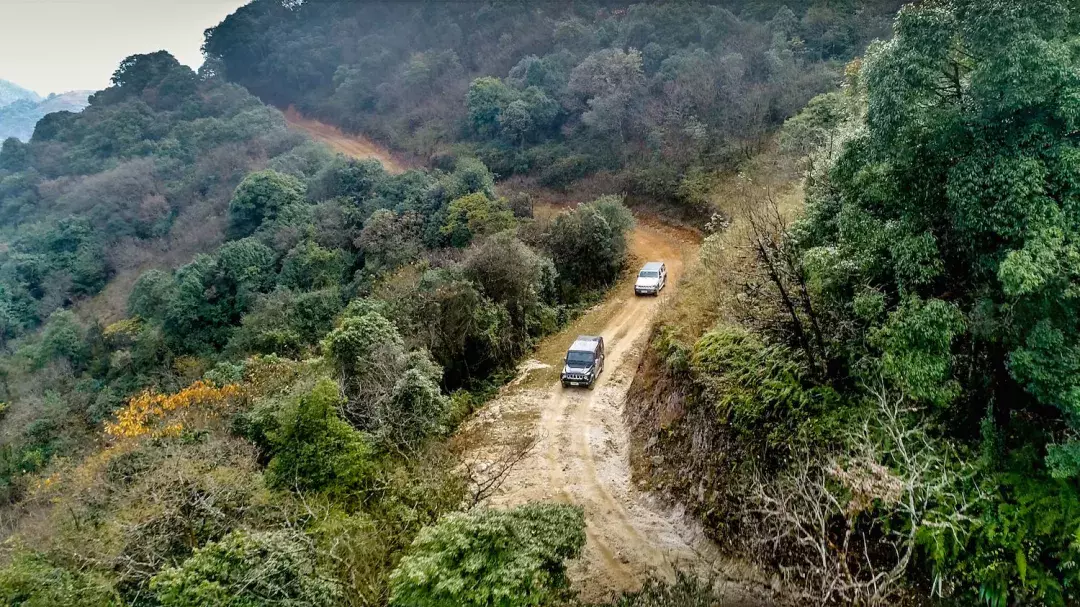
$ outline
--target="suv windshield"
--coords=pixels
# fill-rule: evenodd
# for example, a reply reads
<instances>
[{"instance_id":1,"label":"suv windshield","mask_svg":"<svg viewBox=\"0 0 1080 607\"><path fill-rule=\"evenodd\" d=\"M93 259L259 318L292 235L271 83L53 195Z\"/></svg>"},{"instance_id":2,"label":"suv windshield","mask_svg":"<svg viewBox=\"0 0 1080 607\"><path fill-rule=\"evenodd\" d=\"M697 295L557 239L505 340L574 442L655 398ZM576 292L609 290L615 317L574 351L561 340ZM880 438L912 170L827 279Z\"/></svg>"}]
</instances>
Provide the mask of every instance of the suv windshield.
<instances>
[{"instance_id":1,"label":"suv windshield","mask_svg":"<svg viewBox=\"0 0 1080 607\"><path fill-rule=\"evenodd\" d=\"M653 271L643 271L639 273L639 277L646 278L656 278L658 277L658 273Z\"/></svg>"},{"instance_id":2,"label":"suv windshield","mask_svg":"<svg viewBox=\"0 0 1080 607\"><path fill-rule=\"evenodd\" d=\"M590 366L593 362L593 354L589 352L573 351L568 352L566 361L568 366Z\"/></svg>"}]
</instances>

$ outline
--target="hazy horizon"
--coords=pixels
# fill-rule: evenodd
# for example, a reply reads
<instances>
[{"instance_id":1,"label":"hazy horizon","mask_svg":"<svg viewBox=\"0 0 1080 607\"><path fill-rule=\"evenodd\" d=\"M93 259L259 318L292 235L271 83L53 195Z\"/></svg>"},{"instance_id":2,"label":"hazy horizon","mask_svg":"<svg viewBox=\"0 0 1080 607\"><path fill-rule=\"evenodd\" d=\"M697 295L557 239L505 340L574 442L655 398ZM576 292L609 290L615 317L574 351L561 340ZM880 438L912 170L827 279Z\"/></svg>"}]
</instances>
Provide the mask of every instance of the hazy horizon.
<instances>
[{"instance_id":1,"label":"hazy horizon","mask_svg":"<svg viewBox=\"0 0 1080 607\"><path fill-rule=\"evenodd\" d=\"M200 51L204 30L217 24L248 0L189 0L183 3L172 0L0 0L0 22L6 26L0 36L0 77L44 96L74 90L99 90L108 86L110 77L122 59L133 54L167 50L181 62L195 69L204 61Z\"/></svg>"}]
</instances>

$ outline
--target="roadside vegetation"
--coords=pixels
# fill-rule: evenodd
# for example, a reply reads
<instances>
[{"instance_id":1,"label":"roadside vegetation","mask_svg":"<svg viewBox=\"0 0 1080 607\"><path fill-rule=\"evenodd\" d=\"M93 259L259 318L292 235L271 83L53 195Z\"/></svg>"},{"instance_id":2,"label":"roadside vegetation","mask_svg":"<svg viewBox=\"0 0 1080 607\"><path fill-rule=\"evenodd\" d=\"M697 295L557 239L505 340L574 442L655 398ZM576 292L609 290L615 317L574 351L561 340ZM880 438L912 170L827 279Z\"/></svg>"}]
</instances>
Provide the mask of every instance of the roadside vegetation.
<instances>
[{"instance_id":1,"label":"roadside vegetation","mask_svg":"<svg viewBox=\"0 0 1080 607\"><path fill-rule=\"evenodd\" d=\"M658 329L636 390L646 406L631 412L638 437L647 444L643 468L669 454L679 468L651 467L654 482L690 502L720 542L773 568L808 601L882 605L903 599L1000 606L1016 604L1069 605L1079 601L1075 566L1078 502L1075 398L1077 390L1076 246L1078 221L1075 183L1080 17L1071 3L955 0L901 9L892 41L873 44L862 60L849 64L844 89L817 97L783 128L778 164L759 160L752 179L732 179L719 232L710 238L679 302ZM784 160L799 159L806 178L801 188L790 184Z\"/></svg>"}]
</instances>

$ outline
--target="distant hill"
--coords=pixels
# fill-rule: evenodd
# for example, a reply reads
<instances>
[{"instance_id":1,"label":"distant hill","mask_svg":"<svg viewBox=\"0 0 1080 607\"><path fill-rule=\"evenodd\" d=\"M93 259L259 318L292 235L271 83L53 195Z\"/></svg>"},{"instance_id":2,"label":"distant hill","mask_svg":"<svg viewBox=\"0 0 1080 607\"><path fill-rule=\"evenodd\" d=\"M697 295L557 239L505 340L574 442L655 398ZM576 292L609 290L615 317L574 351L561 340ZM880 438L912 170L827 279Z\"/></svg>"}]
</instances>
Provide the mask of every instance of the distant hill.
<instances>
[{"instance_id":1,"label":"distant hill","mask_svg":"<svg viewBox=\"0 0 1080 607\"><path fill-rule=\"evenodd\" d=\"M0 108L21 100L28 100L36 102L41 101L41 97L36 93L30 90L21 87L7 80L0 79Z\"/></svg>"},{"instance_id":2,"label":"distant hill","mask_svg":"<svg viewBox=\"0 0 1080 607\"><path fill-rule=\"evenodd\" d=\"M47 114L60 111L81 112L88 104L88 98L92 91L75 91L59 94L52 94L43 99L31 92L19 89L31 94L33 98L22 98L6 104L0 103L0 141L12 137L25 141L29 140L38 121ZM5 81L0 81L0 98L4 98L7 89L3 86L11 84ZM10 85L16 89L15 85Z\"/></svg>"}]
</instances>

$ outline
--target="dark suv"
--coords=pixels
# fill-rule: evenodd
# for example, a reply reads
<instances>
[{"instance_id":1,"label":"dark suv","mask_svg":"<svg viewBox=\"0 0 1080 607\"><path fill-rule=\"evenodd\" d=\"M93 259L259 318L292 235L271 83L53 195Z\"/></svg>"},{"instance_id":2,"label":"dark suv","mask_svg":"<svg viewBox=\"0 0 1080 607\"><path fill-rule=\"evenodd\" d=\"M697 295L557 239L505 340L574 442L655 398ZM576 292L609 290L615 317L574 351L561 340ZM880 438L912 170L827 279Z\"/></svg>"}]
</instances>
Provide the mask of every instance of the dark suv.
<instances>
[{"instance_id":1,"label":"dark suv","mask_svg":"<svg viewBox=\"0 0 1080 607\"><path fill-rule=\"evenodd\" d=\"M578 336L567 352L561 378L563 387L574 386L587 386L591 388L604 367L604 342L602 337L596 336Z\"/></svg>"}]
</instances>

